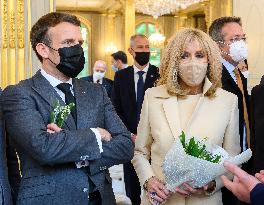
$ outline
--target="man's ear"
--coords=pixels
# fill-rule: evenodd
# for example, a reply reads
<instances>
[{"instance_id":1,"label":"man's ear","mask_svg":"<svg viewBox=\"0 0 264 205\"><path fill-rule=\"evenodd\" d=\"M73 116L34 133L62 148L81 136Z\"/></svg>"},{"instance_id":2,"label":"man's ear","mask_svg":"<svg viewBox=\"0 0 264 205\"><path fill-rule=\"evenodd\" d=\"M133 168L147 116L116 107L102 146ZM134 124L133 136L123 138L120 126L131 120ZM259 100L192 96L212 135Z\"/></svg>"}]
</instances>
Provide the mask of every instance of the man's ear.
<instances>
[{"instance_id":1,"label":"man's ear","mask_svg":"<svg viewBox=\"0 0 264 205\"><path fill-rule=\"evenodd\" d=\"M49 56L49 49L46 45L42 43L38 43L36 46L36 50L39 55L44 59L47 59Z\"/></svg>"},{"instance_id":2,"label":"man's ear","mask_svg":"<svg viewBox=\"0 0 264 205\"><path fill-rule=\"evenodd\" d=\"M128 49L128 51L133 57L133 50L130 46Z\"/></svg>"}]
</instances>

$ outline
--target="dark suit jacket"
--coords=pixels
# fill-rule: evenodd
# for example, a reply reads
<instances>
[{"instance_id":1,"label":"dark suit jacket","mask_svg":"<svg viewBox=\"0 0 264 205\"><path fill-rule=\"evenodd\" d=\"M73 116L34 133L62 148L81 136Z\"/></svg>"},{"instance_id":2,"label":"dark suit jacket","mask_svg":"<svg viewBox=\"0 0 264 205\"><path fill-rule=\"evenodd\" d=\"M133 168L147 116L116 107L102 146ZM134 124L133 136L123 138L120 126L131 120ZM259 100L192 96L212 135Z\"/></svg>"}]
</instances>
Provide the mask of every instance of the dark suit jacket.
<instances>
[{"instance_id":1,"label":"dark suit jacket","mask_svg":"<svg viewBox=\"0 0 264 205\"><path fill-rule=\"evenodd\" d=\"M5 129L4 122L2 114L2 106L0 103L0 205L11 205L13 200L14 205L16 202L17 194L20 181L20 177L18 161L16 153L14 147L10 145L8 137L6 137L5 133ZM0 96L2 93L1 88L0 90ZM11 198L13 199L12 201Z\"/></svg>"},{"instance_id":2,"label":"dark suit jacket","mask_svg":"<svg viewBox=\"0 0 264 205\"><path fill-rule=\"evenodd\" d=\"M260 84L264 85L264 74L261 79Z\"/></svg>"},{"instance_id":3,"label":"dark suit jacket","mask_svg":"<svg viewBox=\"0 0 264 205\"><path fill-rule=\"evenodd\" d=\"M103 78L102 83L103 86L106 90L109 97L109 98L111 97L112 89L113 81L107 78ZM84 77L80 79L86 80L86 81L94 83L93 82L93 75L89 75L91 76Z\"/></svg>"},{"instance_id":4,"label":"dark suit jacket","mask_svg":"<svg viewBox=\"0 0 264 205\"><path fill-rule=\"evenodd\" d=\"M115 77L113 87L112 94L112 98L111 98L117 112L117 113L123 121L129 131L135 134L137 133L137 129L136 106L136 97L135 90L134 75L134 71L133 66L130 66L125 69L120 70L115 73ZM154 86L154 83L158 80L159 76L158 68L154 65L150 65L147 74L145 82L145 90Z\"/></svg>"},{"instance_id":5,"label":"dark suit jacket","mask_svg":"<svg viewBox=\"0 0 264 205\"><path fill-rule=\"evenodd\" d=\"M17 205L45 205L49 204L58 205L79 205L88 204L89 183L88 176L100 192L102 200L102 205L110 205L115 204L108 168L114 165L128 162L133 158L133 144L129 133L115 112L113 107L104 89L100 86L77 79L73 79L73 87L76 100L77 118L77 126L70 114L63 127L63 131L51 134L46 131L46 127L50 120L50 112L55 100L59 100L61 105L64 103L50 83L38 72L32 78L25 80L14 86L8 86L3 92L2 102L4 118L6 122L6 129L19 154L21 165L22 177L19 189ZM102 143L104 152L100 153L96 137L90 128L95 128L100 127L109 131L113 137L111 141ZM89 162L89 166L77 169L75 163L85 159Z\"/></svg>"},{"instance_id":6,"label":"dark suit jacket","mask_svg":"<svg viewBox=\"0 0 264 205\"><path fill-rule=\"evenodd\" d=\"M6 159L6 143L4 131L4 125L2 117L2 112L0 109L0 205L11 205L12 203L11 195L11 191L8 178L7 166ZM0 91L1 93L3 92L1 91Z\"/></svg>"},{"instance_id":7,"label":"dark suit jacket","mask_svg":"<svg viewBox=\"0 0 264 205\"><path fill-rule=\"evenodd\" d=\"M250 193L250 195L251 205L263 205L264 201L264 184L262 183L260 183L256 185Z\"/></svg>"},{"instance_id":8,"label":"dark suit jacket","mask_svg":"<svg viewBox=\"0 0 264 205\"><path fill-rule=\"evenodd\" d=\"M254 173L256 173L263 169L264 169L264 84L261 84L256 86L252 89L251 96L251 131L253 154L253 169Z\"/></svg>"},{"instance_id":9,"label":"dark suit jacket","mask_svg":"<svg viewBox=\"0 0 264 205\"><path fill-rule=\"evenodd\" d=\"M226 68L223 65L222 78L222 85L223 89L237 95L238 99L239 117L239 128L240 140L241 152L243 147L243 142L244 124L244 120L243 101L243 97L242 93L236 83L231 76ZM250 116L249 103L249 97L247 89L247 81L241 73L240 74L243 85L246 101L248 113Z\"/></svg>"}]
</instances>

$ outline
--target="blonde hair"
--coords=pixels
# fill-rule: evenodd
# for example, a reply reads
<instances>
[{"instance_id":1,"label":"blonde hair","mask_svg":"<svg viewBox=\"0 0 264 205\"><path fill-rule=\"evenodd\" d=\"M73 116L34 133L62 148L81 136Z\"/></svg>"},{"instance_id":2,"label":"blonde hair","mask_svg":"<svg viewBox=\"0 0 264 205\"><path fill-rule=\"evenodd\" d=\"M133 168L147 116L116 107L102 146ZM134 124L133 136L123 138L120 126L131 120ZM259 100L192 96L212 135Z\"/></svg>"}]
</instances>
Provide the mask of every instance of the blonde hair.
<instances>
[{"instance_id":1,"label":"blonde hair","mask_svg":"<svg viewBox=\"0 0 264 205\"><path fill-rule=\"evenodd\" d=\"M182 88L179 83L178 78L179 64L181 60L181 56L183 55L185 47L187 42L191 42L197 40L202 48L203 52L207 55L208 61L208 67L206 76L212 84L211 88L204 94L210 98L215 96L216 89L221 86L221 79L222 71L221 56L219 48L215 42L205 33L202 31L197 29L187 28L188 29L183 29L178 32L170 39L168 44L163 55L160 68L160 78L157 85L166 85L168 93L174 96L183 97L188 94L188 90Z\"/></svg>"}]
</instances>

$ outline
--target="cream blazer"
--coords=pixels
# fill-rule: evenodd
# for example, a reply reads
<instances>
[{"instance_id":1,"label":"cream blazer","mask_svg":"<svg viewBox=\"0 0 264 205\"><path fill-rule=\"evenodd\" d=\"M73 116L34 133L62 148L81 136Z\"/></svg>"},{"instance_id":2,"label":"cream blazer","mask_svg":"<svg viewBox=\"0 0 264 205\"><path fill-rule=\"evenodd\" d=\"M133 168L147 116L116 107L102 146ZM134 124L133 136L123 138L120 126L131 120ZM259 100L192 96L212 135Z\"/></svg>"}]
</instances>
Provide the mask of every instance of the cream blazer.
<instances>
[{"instance_id":1,"label":"cream blazer","mask_svg":"<svg viewBox=\"0 0 264 205\"><path fill-rule=\"evenodd\" d=\"M137 132L138 136L136 140L134 157L132 161L142 187L144 182L151 177L155 176L164 182L164 175L162 169L162 164L166 154L171 147L175 140L181 133L183 129L181 127L177 97L169 95L165 86L160 86L151 88L146 91ZM216 92L216 97L211 99L203 96L212 85L210 81L206 78L203 90L203 94L200 98L190 119L184 131L188 135L202 138L207 137L208 141L223 147L230 155L236 155L240 153L239 120L238 108L236 95L219 88ZM203 195L197 196L193 195L189 198L185 198L176 193L164 204L169 205L222 205L222 195L220 189L223 185L220 179L216 178L216 190L214 194L209 196ZM143 205L149 204L146 197L146 193L143 193L142 202ZM151 158L151 164L148 162Z\"/></svg>"}]
</instances>

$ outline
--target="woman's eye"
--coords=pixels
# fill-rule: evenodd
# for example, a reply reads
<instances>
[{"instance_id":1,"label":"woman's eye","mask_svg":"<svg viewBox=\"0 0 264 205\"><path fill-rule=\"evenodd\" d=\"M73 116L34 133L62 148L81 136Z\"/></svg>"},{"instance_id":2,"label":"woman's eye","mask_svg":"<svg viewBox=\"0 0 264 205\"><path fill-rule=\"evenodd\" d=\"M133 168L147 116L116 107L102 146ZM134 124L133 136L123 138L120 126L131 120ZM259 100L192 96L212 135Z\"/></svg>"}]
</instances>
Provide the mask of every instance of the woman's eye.
<instances>
[{"instance_id":1,"label":"woman's eye","mask_svg":"<svg viewBox=\"0 0 264 205\"><path fill-rule=\"evenodd\" d=\"M185 59L188 58L188 54L186 53L184 53L181 57L181 59Z\"/></svg>"},{"instance_id":2,"label":"woman's eye","mask_svg":"<svg viewBox=\"0 0 264 205\"><path fill-rule=\"evenodd\" d=\"M204 58L204 54L196 54L196 57L199 58Z\"/></svg>"}]
</instances>

